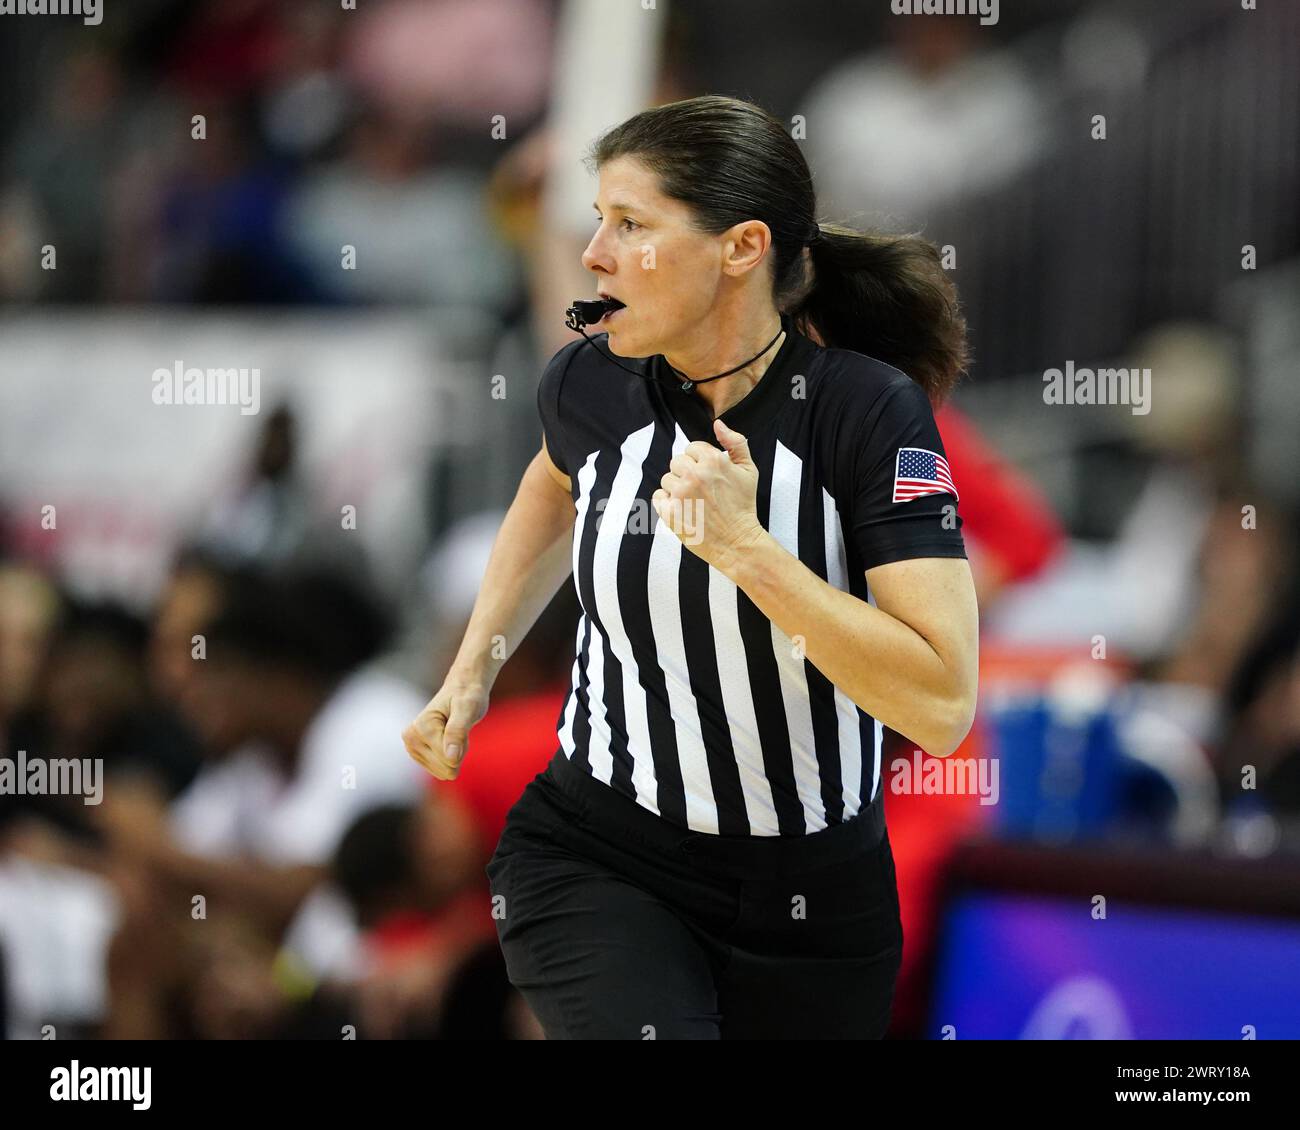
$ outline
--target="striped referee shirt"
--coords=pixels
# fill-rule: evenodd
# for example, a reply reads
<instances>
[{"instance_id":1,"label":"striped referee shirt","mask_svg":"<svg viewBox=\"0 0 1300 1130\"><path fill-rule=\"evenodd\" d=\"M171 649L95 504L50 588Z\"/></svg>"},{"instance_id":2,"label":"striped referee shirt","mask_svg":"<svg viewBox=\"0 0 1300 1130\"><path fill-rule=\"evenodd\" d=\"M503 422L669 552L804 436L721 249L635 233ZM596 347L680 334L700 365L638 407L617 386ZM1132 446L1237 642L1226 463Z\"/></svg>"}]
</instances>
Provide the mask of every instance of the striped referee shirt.
<instances>
[{"instance_id":1,"label":"striped referee shirt","mask_svg":"<svg viewBox=\"0 0 1300 1130\"><path fill-rule=\"evenodd\" d=\"M708 402L682 388L661 357L621 361L641 375L625 372L607 359L607 333L566 345L548 362L538 387L538 408L550 457L572 482L576 516L573 539L574 582L581 607L571 685L557 723L559 746L572 763L655 814L696 832L733 835L804 835L851 819L880 798L882 726L831 683L732 581L691 552L661 521L650 502L673 455L699 439L717 446ZM826 582L874 604L863 571L907 558L966 556L954 494L934 491L893 501L904 448L944 456L929 400L921 387L899 370L854 351L820 347L781 315L787 337L757 384L721 418L745 436L760 475L756 502L760 523L780 544Z\"/></svg>"}]
</instances>

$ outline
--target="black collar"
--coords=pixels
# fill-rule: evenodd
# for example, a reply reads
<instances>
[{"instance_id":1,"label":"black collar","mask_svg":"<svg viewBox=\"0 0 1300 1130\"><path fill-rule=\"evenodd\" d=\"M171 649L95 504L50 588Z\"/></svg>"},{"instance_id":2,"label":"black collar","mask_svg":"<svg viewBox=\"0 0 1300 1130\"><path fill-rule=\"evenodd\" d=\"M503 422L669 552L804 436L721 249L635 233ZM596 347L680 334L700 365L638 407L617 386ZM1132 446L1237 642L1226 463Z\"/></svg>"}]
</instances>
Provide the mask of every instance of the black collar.
<instances>
[{"instance_id":1,"label":"black collar","mask_svg":"<svg viewBox=\"0 0 1300 1130\"><path fill-rule=\"evenodd\" d=\"M720 418L731 428L746 436L775 417L789 404L791 395L791 377L798 373L805 375L817 345L795 329L791 315L782 312L780 316L785 335L774 358L757 383L741 400L724 411ZM706 440L718 446L714 432L712 410L699 391L682 392L679 379L672 372L661 354L650 359L648 388L653 401L679 423L689 441Z\"/></svg>"}]
</instances>

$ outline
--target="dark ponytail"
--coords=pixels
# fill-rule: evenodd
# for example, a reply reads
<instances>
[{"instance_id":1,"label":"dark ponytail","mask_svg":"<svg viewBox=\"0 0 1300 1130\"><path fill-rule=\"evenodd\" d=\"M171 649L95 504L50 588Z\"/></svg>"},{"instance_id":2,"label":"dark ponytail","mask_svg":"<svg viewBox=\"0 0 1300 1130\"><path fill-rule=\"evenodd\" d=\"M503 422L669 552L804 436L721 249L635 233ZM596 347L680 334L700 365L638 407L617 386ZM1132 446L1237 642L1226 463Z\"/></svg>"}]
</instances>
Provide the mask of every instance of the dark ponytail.
<instances>
[{"instance_id":1,"label":"dark ponytail","mask_svg":"<svg viewBox=\"0 0 1300 1130\"><path fill-rule=\"evenodd\" d=\"M907 373L923 387L936 407L943 402L969 363L965 321L960 312L954 286L942 266L939 248L918 236L859 231L827 223L810 249L814 274L813 285L790 311L805 328L814 328L824 343L873 356Z\"/></svg>"},{"instance_id":2,"label":"dark ponytail","mask_svg":"<svg viewBox=\"0 0 1300 1130\"><path fill-rule=\"evenodd\" d=\"M816 202L811 173L800 149L777 119L753 103L711 94L646 109L602 135L593 146L587 161L596 168L622 155L635 158L657 175L661 192L690 206L700 231L716 235L745 220L761 219L773 233L773 298L778 309L791 314L799 328L827 345L867 354L902 370L924 388L935 408L941 405L967 365L966 330L953 285L943 269L937 247L918 236L860 232L837 224L815 225ZM813 232L809 255L802 254Z\"/></svg>"}]
</instances>

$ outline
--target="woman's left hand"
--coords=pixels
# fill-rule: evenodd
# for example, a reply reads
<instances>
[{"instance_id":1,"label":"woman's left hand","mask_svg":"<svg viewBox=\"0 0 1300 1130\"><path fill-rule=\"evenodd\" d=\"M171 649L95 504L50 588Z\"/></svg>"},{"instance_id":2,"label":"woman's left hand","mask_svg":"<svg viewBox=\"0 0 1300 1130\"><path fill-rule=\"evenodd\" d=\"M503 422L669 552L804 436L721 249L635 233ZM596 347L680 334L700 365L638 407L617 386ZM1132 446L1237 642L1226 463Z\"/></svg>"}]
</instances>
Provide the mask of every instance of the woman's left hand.
<instances>
[{"instance_id":1,"label":"woman's left hand","mask_svg":"<svg viewBox=\"0 0 1300 1130\"><path fill-rule=\"evenodd\" d=\"M725 574L746 550L768 535L758 520L756 502L759 472L750 455L746 438L719 420L714 421L715 434L725 450L721 451L704 441L693 441L669 462L669 470L650 499L660 518L691 551Z\"/></svg>"}]
</instances>

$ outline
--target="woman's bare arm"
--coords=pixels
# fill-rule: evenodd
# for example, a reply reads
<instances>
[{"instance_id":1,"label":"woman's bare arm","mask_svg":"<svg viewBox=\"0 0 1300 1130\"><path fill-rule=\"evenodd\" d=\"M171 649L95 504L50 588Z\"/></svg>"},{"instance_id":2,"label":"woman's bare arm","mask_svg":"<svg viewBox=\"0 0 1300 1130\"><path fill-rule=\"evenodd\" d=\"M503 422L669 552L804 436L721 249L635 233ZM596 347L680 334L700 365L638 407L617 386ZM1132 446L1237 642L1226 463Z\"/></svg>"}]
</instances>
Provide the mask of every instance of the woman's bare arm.
<instances>
[{"instance_id":1,"label":"woman's bare arm","mask_svg":"<svg viewBox=\"0 0 1300 1130\"><path fill-rule=\"evenodd\" d=\"M728 575L791 640L800 639L807 659L859 707L933 756L945 757L953 753L972 727L978 691L978 612L969 562L960 558L909 559L872 567L864 575L877 606L828 584L765 531L748 552L737 556Z\"/></svg>"},{"instance_id":2,"label":"woman's bare arm","mask_svg":"<svg viewBox=\"0 0 1300 1130\"><path fill-rule=\"evenodd\" d=\"M451 669L469 677L478 677L490 687L499 671L572 571L571 540L576 514L567 477L554 466L544 445L523 474L516 494L496 538L466 632Z\"/></svg>"},{"instance_id":3,"label":"woman's bare arm","mask_svg":"<svg viewBox=\"0 0 1300 1130\"><path fill-rule=\"evenodd\" d=\"M491 686L503 666L572 571L572 536L576 515L568 478L554 466L544 445L523 474L518 490L498 532L463 640L442 686L402 736L409 755L438 779L455 779L467 748L468 732L486 713Z\"/></svg>"}]
</instances>

